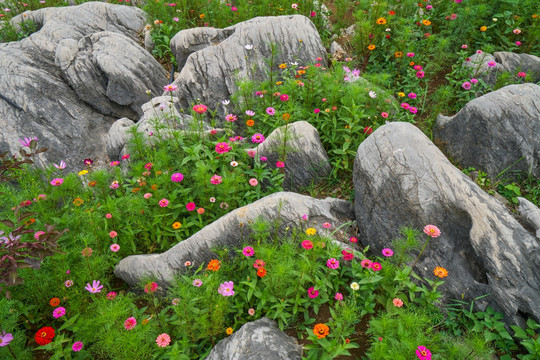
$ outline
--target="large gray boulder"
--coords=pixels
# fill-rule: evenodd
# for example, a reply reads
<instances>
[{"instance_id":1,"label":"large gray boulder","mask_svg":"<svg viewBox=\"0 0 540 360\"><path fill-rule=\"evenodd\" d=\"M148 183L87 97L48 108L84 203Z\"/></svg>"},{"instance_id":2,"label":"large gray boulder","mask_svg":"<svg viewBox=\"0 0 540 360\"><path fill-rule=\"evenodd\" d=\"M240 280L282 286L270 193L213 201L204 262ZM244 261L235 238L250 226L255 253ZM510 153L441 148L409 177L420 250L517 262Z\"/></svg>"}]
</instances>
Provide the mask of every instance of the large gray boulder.
<instances>
[{"instance_id":1,"label":"large gray boulder","mask_svg":"<svg viewBox=\"0 0 540 360\"><path fill-rule=\"evenodd\" d=\"M287 335L278 329L275 321L265 317L258 320L244 324L240 329L229 337L221 340L212 350L205 360L302 360L302 348L295 339Z\"/></svg>"},{"instance_id":2,"label":"large gray boulder","mask_svg":"<svg viewBox=\"0 0 540 360\"><path fill-rule=\"evenodd\" d=\"M283 188L288 191L297 191L307 186L318 183L323 179L329 176L331 168L327 154L322 145L317 129L305 121L300 121L282 126L274 130L262 144L253 149L259 157L266 157L270 167L275 168L275 162L284 160L284 152L286 155L285 160Z\"/></svg>"},{"instance_id":3,"label":"large gray boulder","mask_svg":"<svg viewBox=\"0 0 540 360\"><path fill-rule=\"evenodd\" d=\"M178 273L185 271L184 262L191 261L197 268L202 262L207 262L216 256L211 250L217 247L238 248L245 242L250 241L251 224L259 218L271 222L271 229L276 229L280 235L284 235L295 227L303 226L313 227L323 234L328 232L321 226L325 222L330 222L337 230L341 225L354 220L354 214L352 206L348 201L329 198L322 200L290 192L280 192L265 197L253 203L237 209L227 214L162 254L135 255L122 259L115 268L114 274L132 286L136 286L140 280L147 278L154 278L162 287L168 287ZM334 235L337 240L346 240L353 234L346 234L341 230ZM308 223L301 218L304 214L308 216Z\"/></svg>"},{"instance_id":4,"label":"large gray boulder","mask_svg":"<svg viewBox=\"0 0 540 360\"><path fill-rule=\"evenodd\" d=\"M16 152L21 147L17 140L26 137L37 137L41 146L48 147L49 151L40 155L45 165L50 161L66 160L69 170L80 170L83 158L106 159L105 137L112 123L119 117L130 113L135 121L138 117L137 107L145 101L138 92L146 88L160 94L167 81L163 71L158 71L159 64L147 53L141 51L138 46L139 34L144 28L146 14L138 8L94 2L71 7L55 7L25 12L24 19L31 19L36 23L39 30L21 41L0 44L0 93L13 101L21 110L0 99L0 151ZM14 23L20 22L24 17L20 15L13 19Z\"/></svg>"},{"instance_id":5,"label":"large gray boulder","mask_svg":"<svg viewBox=\"0 0 540 360\"><path fill-rule=\"evenodd\" d=\"M463 167L474 167L487 173L493 179L506 169L513 170L521 170L532 173L535 177L540 177L540 85L529 84L511 85L485 95L471 101L455 115L450 118L439 114L433 129L433 137L435 142L441 144L445 153Z\"/></svg>"},{"instance_id":6,"label":"large gray boulder","mask_svg":"<svg viewBox=\"0 0 540 360\"><path fill-rule=\"evenodd\" d=\"M176 34L171 41L171 49L181 68L179 76L173 83L179 87L173 94L180 99L180 107L187 109L190 104L199 101L212 108L217 108L220 101L228 99L237 88L236 81L245 78L261 79L266 78L269 67L266 61L272 57L272 44L275 44L277 51L273 57L272 70L277 71L279 64L297 62L302 65L315 61L317 57L323 58L323 63L326 63L326 52L316 28L308 18L300 15L265 17L257 17L224 29L198 28L183 30Z\"/></svg>"},{"instance_id":7,"label":"large gray boulder","mask_svg":"<svg viewBox=\"0 0 540 360\"><path fill-rule=\"evenodd\" d=\"M358 148L353 172L355 191L355 212L362 242L379 254L382 248L391 247L391 239L396 238L402 226L411 226L420 229L429 224L438 226L442 233L440 237L432 239L414 270L425 278L434 279L433 269L438 266L446 268L449 274L444 285L439 288L444 294L444 301L464 298L467 302L486 294L491 295L474 301L479 309L484 309L489 305L505 314L508 322L521 324L526 316L540 321L540 245L534 234L522 226L501 203L490 196L448 161L438 148L417 128L410 124L397 122L384 125L368 137Z\"/></svg>"}]
</instances>

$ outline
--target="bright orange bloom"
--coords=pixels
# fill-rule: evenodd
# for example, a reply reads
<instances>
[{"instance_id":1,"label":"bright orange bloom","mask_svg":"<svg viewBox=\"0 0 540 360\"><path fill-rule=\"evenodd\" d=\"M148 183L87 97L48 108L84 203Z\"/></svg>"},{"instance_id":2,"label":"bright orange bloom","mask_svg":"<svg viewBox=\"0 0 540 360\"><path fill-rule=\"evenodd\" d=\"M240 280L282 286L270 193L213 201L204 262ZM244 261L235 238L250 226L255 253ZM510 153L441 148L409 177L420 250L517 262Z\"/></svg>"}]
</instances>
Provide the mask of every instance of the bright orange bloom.
<instances>
[{"instance_id":1,"label":"bright orange bloom","mask_svg":"<svg viewBox=\"0 0 540 360\"><path fill-rule=\"evenodd\" d=\"M220 261L214 259L210 261L207 267L207 270L216 271L218 271L220 268Z\"/></svg>"},{"instance_id":2,"label":"bright orange bloom","mask_svg":"<svg viewBox=\"0 0 540 360\"><path fill-rule=\"evenodd\" d=\"M157 191L158 186L155 184L154 183L151 187L151 189L155 191L156 189Z\"/></svg>"},{"instance_id":3,"label":"bright orange bloom","mask_svg":"<svg viewBox=\"0 0 540 360\"><path fill-rule=\"evenodd\" d=\"M427 26L431 25L431 21L427 20L424 20L422 21L423 25Z\"/></svg>"},{"instance_id":4,"label":"bright orange bloom","mask_svg":"<svg viewBox=\"0 0 540 360\"><path fill-rule=\"evenodd\" d=\"M250 127L254 126L254 122L255 124L254 120L250 119L246 121L246 125Z\"/></svg>"},{"instance_id":5,"label":"bright orange bloom","mask_svg":"<svg viewBox=\"0 0 540 360\"><path fill-rule=\"evenodd\" d=\"M50 305L53 307L57 307L60 303L60 299L56 297L53 297L50 301Z\"/></svg>"},{"instance_id":6,"label":"bright orange bloom","mask_svg":"<svg viewBox=\"0 0 540 360\"><path fill-rule=\"evenodd\" d=\"M399 51L398 51L394 53L395 57L398 58L402 57L403 56L403 52Z\"/></svg>"},{"instance_id":7,"label":"bright orange bloom","mask_svg":"<svg viewBox=\"0 0 540 360\"><path fill-rule=\"evenodd\" d=\"M388 14L392 16L395 15L395 11L391 10L387 13L390 13Z\"/></svg>"},{"instance_id":8,"label":"bright orange bloom","mask_svg":"<svg viewBox=\"0 0 540 360\"><path fill-rule=\"evenodd\" d=\"M281 69L284 69L288 66L284 63L283 63L279 65L280 70Z\"/></svg>"},{"instance_id":9,"label":"bright orange bloom","mask_svg":"<svg viewBox=\"0 0 540 360\"><path fill-rule=\"evenodd\" d=\"M288 121L290 118L290 114L288 113L284 113L282 116L283 120Z\"/></svg>"},{"instance_id":10,"label":"bright orange bloom","mask_svg":"<svg viewBox=\"0 0 540 360\"><path fill-rule=\"evenodd\" d=\"M257 270L257 275L262 278L267 274L267 272L265 268L262 267Z\"/></svg>"},{"instance_id":11,"label":"bright orange bloom","mask_svg":"<svg viewBox=\"0 0 540 360\"><path fill-rule=\"evenodd\" d=\"M319 339L325 338L328 334L329 336L329 328L327 325L320 323L314 326L313 332L318 338Z\"/></svg>"},{"instance_id":12,"label":"bright orange bloom","mask_svg":"<svg viewBox=\"0 0 540 360\"><path fill-rule=\"evenodd\" d=\"M441 267L436 267L434 270L435 277L436 276L442 278L448 276L448 272L445 268Z\"/></svg>"},{"instance_id":13,"label":"bright orange bloom","mask_svg":"<svg viewBox=\"0 0 540 360\"><path fill-rule=\"evenodd\" d=\"M136 193L141 190L139 189L141 188L136 187L137 188L132 189L132 193Z\"/></svg>"},{"instance_id":14,"label":"bright orange bloom","mask_svg":"<svg viewBox=\"0 0 540 360\"><path fill-rule=\"evenodd\" d=\"M413 66L415 63L411 61L409 64L411 66Z\"/></svg>"},{"instance_id":15,"label":"bright orange bloom","mask_svg":"<svg viewBox=\"0 0 540 360\"><path fill-rule=\"evenodd\" d=\"M370 51L375 49L376 47L376 46L372 44L368 46L368 50L370 50Z\"/></svg>"},{"instance_id":16,"label":"bright orange bloom","mask_svg":"<svg viewBox=\"0 0 540 360\"><path fill-rule=\"evenodd\" d=\"M87 184L91 187L92 187L96 186L97 182L96 181L92 181Z\"/></svg>"},{"instance_id":17,"label":"bright orange bloom","mask_svg":"<svg viewBox=\"0 0 540 360\"><path fill-rule=\"evenodd\" d=\"M230 327L226 329L226 333L227 335L231 335L234 331L232 327Z\"/></svg>"},{"instance_id":18,"label":"bright orange bloom","mask_svg":"<svg viewBox=\"0 0 540 360\"><path fill-rule=\"evenodd\" d=\"M481 28L480 26L480 31L484 32L488 29L487 28L486 26L482 26Z\"/></svg>"},{"instance_id":19,"label":"bright orange bloom","mask_svg":"<svg viewBox=\"0 0 540 360\"><path fill-rule=\"evenodd\" d=\"M377 24L382 25L386 24L386 19L381 17L382 18L378 18L376 22Z\"/></svg>"},{"instance_id":20,"label":"bright orange bloom","mask_svg":"<svg viewBox=\"0 0 540 360\"><path fill-rule=\"evenodd\" d=\"M302 75L306 73L305 70L299 70L296 72L300 75Z\"/></svg>"},{"instance_id":21,"label":"bright orange bloom","mask_svg":"<svg viewBox=\"0 0 540 360\"><path fill-rule=\"evenodd\" d=\"M179 222L174 222L172 225L172 226L174 229L178 229L183 225Z\"/></svg>"}]
</instances>

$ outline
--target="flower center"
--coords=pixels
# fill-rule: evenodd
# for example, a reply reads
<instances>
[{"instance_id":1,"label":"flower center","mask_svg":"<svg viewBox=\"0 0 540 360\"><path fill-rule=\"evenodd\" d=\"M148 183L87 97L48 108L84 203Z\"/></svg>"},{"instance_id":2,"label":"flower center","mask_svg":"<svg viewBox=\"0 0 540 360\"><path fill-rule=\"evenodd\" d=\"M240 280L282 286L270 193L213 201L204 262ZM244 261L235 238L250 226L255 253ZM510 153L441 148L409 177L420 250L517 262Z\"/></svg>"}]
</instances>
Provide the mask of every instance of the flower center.
<instances>
[{"instance_id":1,"label":"flower center","mask_svg":"<svg viewBox=\"0 0 540 360\"><path fill-rule=\"evenodd\" d=\"M42 337L46 337L47 335L47 333L45 332L43 332L39 335Z\"/></svg>"},{"instance_id":2,"label":"flower center","mask_svg":"<svg viewBox=\"0 0 540 360\"><path fill-rule=\"evenodd\" d=\"M421 351L422 356L426 356L427 354L427 352L425 351Z\"/></svg>"}]
</instances>

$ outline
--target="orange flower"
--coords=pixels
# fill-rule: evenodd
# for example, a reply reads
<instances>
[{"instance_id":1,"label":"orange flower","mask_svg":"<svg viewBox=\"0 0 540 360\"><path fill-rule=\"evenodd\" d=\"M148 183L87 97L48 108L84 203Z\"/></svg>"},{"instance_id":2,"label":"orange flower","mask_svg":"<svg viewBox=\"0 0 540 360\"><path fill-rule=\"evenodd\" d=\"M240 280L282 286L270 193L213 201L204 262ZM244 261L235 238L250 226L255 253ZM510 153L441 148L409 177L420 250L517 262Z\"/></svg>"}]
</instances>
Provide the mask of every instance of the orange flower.
<instances>
[{"instance_id":1,"label":"orange flower","mask_svg":"<svg viewBox=\"0 0 540 360\"><path fill-rule=\"evenodd\" d=\"M226 329L226 333L227 335L231 335L234 331L232 327L230 327Z\"/></svg>"},{"instance_id":2,"label":"orange flower","mask_svg":"<svg viewBox=\"0 0 540 360\"><path fill-rule=\"evenodd\" d=\"M376 22L377 24L382 25L386 24L386 19L381 17L382 18L378 18Z\"/></svg>"},{"instance_id":3,"label":"orange flower","mask_svg":"<svg viewBox=\"0 0 540 360\"><path fill-rule=\"evenodd\" d=\"M60 299L56 297L53 297L50 301L50 305L53 307L57 307L60 303Z\"/></svg>"},{"instance_id":4,"label":"orange flower","mask_svg":"<svg viewBox=\"0 0 540 360\"><path fill-rule=\"evenodd\" d=\"M284 113L282 116L283 120L288 121L290 118L290 114L288 113Z\"/></svg>"},{"instance_id":5,"label":"orange flower","mask_svg":"<svg viewBox=\"0 0 540 360\"><path fill-rule=\"evenodd\" d=\"M162 173L162 171L156 171L156 175L161 175Z\"/></svg>"},{"instance_id":6,"label":"orange flower","mask_svg":"<svg viewBox=\"0 0 540 360\"><path fill-rule=\"evenodd\" d=\"M327 325L320 323L314 326L313 332L317 337L319 339L325 338L328 334L329 336L329 328Z\"/></svg>"},{"instance_id":7,"label":"orange flower","mask_svg":"<svg viewBox=\"0 0 540 360\"><path fill-rule=\"evenodd\" d=\"M427 26L431 25L431 21L427 20L422 20L423 25Z\"/></svg>"},{"instance_id":8,"label":"orange flower","mask_svg":"<svg viewBox=\"0 0 540 360\"><path fill-rule=\"evenodd\" d=\"M283 63L279 65L280 70L281 69L284 69L288 66L284 63Z\"/></svg>"},{"instance_id":9,"label":"orange flower","mask_svg":"<svg viewBox=\"0 0 540 360\"><path fill-rule=\"evenodd\" d=\"M137 187L133 189L132 190L133 193L138 193L136 192L140 191L140 188Z\"/></svg>"},{"instance_id":10,"label":"orange flower","mask_svg":"<svg viewBox=\"0 0 540 360\"><path fill-rule=\"evenodd\" d=\"M480 26L480 31L484 32L488 29L487 28L486 26L482 26L481 28Z\"/></svg>"},{"instance_id":11,"label":"orange flower","mask_svg":"<svg viewBox=\"0 0 540 360\"><path fill-rule=\"evenodd\" d=\"M84 199L83 201L82 199L77 197L77 198L74 199L73 203L75 206L79 206L83 204L84 203Z\"/></svg>"},{"instance_id":12,"label":"orange flower","mask_svg":"<svg viewBox=\"0 0 540 360\"><path fill-rule=\"evenodd\" d=\"M267 274L267 272L265 268L262 267L257 270L257 275L262 278Z\"/></svg>"},{"instance_id":13,"label":"orange flower","mask_svg":"<svg viewBox=\"0 0 540 360\"><path fill-rule=\"evenodd\" d=\"M204 19L205 15L206 14L201 14L199 15L200 19Z\"/></svg>"},{"instance_id":14,"label":"orange flower","mask_svg":"<svg viewBox=\"0 0 540 360\"><path fill-rule=\"evenodd\" d=\"M155 191L156 189L157 191L158 186L155 184L154 183L151 187L151 189Z\"/></svg>"},{"instance_id":15,"label":"orange flower","mask_svg":"<svg viewBox=\"0 0 540 360\"><path fill-rule=\"evenodd\" d=\"M254 126L254 122L255 123L253 119L250 119L246 121L246 125L249 127L250 127Z\"/></svg>"},{"instance_id":16,"label":"orange flower","mask_svg":"<svg viewBox=\"0 0 540 360\"><path fill-rule=\"evenodd\" d=\"M448 276L448 272L445 268L441 267L436 267L434 270L435 277L436 276L442 278Z\"/></svg>"},{"instance_id":17,"label":"orange flower","mask_svg":"<svg viewBox=\"0 0 540 360\"><path fill-rule=\"evenodd\" d=\"M179 222L174 222L172 225L172 226L174 229L178 229L183 225Z\"/></svg>"},{"instance_id":18,"label":"orange flower","mask_svg":"<svg viewBox=\"0 0 540 360\"><path fill-rule=\"evenodd\" d=\"M299 70L296 72L300 75L302 75L306 73L305 70Z\"/></svg>"},{"instance_id":19,"label":"orange flower","mask_svg":"<svg viewBox=\"0 0 540 360\"><path fill-rule=\"evenodd\" d=\"M148 319L143 319L142 321L142 325L147 325L149 321Z\"/></svg>"},{"instance_id":20,"label":"orange flower","mask_svg":"<svg viewBox=\"0 0 540 360\"><path fill-rule=\"evenodd\" d=\"M140 181L142 182L139 182L139 186L142 186L140 187L145 186L148 184L144 181Z\"/></svg>"},{"instance_id":21,"label":"orange flower","mask_svg":"<svg viewBox=\"0 0 540 360\"><path fill-rule=\"evenodd\" d=\"M197 211L198 214L202 215L205 211L205 209L203 208L198 208Z\"/></svg>"},{"instance_id":22,"label":"orange flower","mask_svg":"<svg viewBox=\"0 0 540 360\"><path fill-rule=\"evenodd\" d=\"M394 53L395 57L398 58L402 57L403 56L403 52L399 51L398 51Z\"/></svg>"},{"instance_id":23,"label":"orange flower","mask_svg":"<svg viewBox=\"0 0 540 360\"><path fill-rule=\"evenodd\" d=\"M91 187L92 187L96 186L97 182L96 181L92 181L87 184Z\"/></svg>"},{"instance_id":24,"label":"orange flower","mask_svg":"<svg viewBox=\"0 0 540 360\"><path fill-rule=\"evenodd\" d=\"M413 66L415 64L412 60L409 64L411 66Z\"/></svg>"},{"instance_id":25,"label":"orange flower","mask_svg":"<svg viewBox=\"0 0 540 360\"><path fill-rule=\"evenodd\" d=\"M371 44L368 46L368 50L370 50L370 51L375 49L377 47L375 45Z\"/></svg>"},{"instance_id":26,"label":"orange flower","mask_svg":"<svg viewBox=\"0 0 540 360\"><path fill-rule=\"evenodd\" d=\"M216 271L218 271L220 268L220 261L214 259L210 261L207 267L207 270Z\"/></svg>"}]
</instances>

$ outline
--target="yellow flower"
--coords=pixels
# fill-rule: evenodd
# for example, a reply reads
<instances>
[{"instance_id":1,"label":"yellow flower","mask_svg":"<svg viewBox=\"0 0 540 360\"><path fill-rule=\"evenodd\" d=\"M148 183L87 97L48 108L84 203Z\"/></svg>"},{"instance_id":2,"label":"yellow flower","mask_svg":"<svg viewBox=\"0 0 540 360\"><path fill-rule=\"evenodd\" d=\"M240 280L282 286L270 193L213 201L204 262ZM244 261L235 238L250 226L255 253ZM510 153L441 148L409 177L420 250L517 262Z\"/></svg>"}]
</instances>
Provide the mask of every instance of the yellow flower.
<instances>
[{"instance_id":1,"label":"yellow flower","mask_svg":"<svg viewBox=\"0 0 540 360\"><path fill-rule=\"evenodd\" d=\"M405 97L405 93L401 92L398 92L398 96L401 97Z\"/></svg>"},{"instance_id":2,"label":"yellow flower","mask_svg":"<svg viewBox=\"0 0 540 360\"><path fill-rule=\"evenodd\" d=\"M423 20L422 23L426 26L427 26L431 25L431 21L427 20Z\"/></svg>"},{"instance_id":3,"label":"yellow flower","mask_svg":"<svg viewBox=\"0 0 540 360\"><path fill-rule=\"evenodd\" d=\"M205 14L201 14L199 15L200 19L203 19L205 16Z\"/></svg>"},{"instance_id":4,"label":"yellow flower","mask_svg":"<svg viewBox=\"0 0 540 360\"><path fill-rule=\"evenodd\" d=\"M316 233L316 229L312 228L309 228L304 232L308 235L315 235Z\"/></svg>"},{"instance_id":5,"label":"yellow flower","mask_svg":"<svg viewBox=\"0 0 540 360\"><path fill-rule=\"evenodd\" d=\"M284 82L281 81L279 81L275 83L277 84L275 85L280 85Z\"/></svg>"},{"instance_id":6,"label":"yellow flower","mask_svg":"<svg viewBox=\"0 0 540 360\"><path fill-rule=\"evenodd\" d=\"M386 24L386 19L381 17L382 18L378 18L376 22L377 24L382 25Z\"/></svg>"},{"instance_id":7,"label":"yellow flower","mask_svg":"<svg viewBox=\"0 0 540 360\"><path fill-rule=\"evenodd\" d=\"M326 111L325 112L329 113L330 111L330 109L328 108L324 110Z\"/></svg>"},{"instance_id":8,"label":"yellow flower","mask_svg":"<svg viewBox=\"0 0 540 360\"><path fill-rule=\"evenodd\" d=\"M368 50L370 50L370 51L375 49L376 47L376 46L372 44L368 46Z\"/></svg>"},{"instance_id":9,"label":"yellow flower","mask_svg":"<svg viewBox=\"0 0 540 360\"><path fill-rule=\"evenodd\" d=\"M226 329L226 333L227 335L231 335L234 331L232 327L230 327Z\"/></svg>"},{"instance_id":10,"label":"yellow flower","mask_svg":"<svg viewBox=\"0 0 540 360\"><path fill-rule=\"evenodd\" d=\"M78 175L81 176L88 174L88 171L87 170L83 170L79 172Z\"/></svg>"},{"instance_id":11,"label":"yellow flower","mask_svg":"<svg viewBox=\"0 0 540 360\"><path fill-rule=\"evenodd\" d=\"M174 229L178 229L183 225L179 222L174 222L172 225L172 226Z\"/></svg>"},{"instance_id":12,"label":"yellow flower","mask_svg":"<svg viewBox=\"0 0 540 360\"><path fill-rule=\"evenodd\" d=\"M482 26L481 28L480 26L480 31L484 32L488 29L487 28L486 26Z\"/></svg>"},{"instance_id":13,"label":"yellow flower","mask_svg":"<svg viewBox=\"0 0 540 360\"><path fill-rule=\"evenodd\" d=\"M279 65L280 70L281 69L284 69L288 66L284 63L283 63Z\"/></svg>"}]
</instances>

